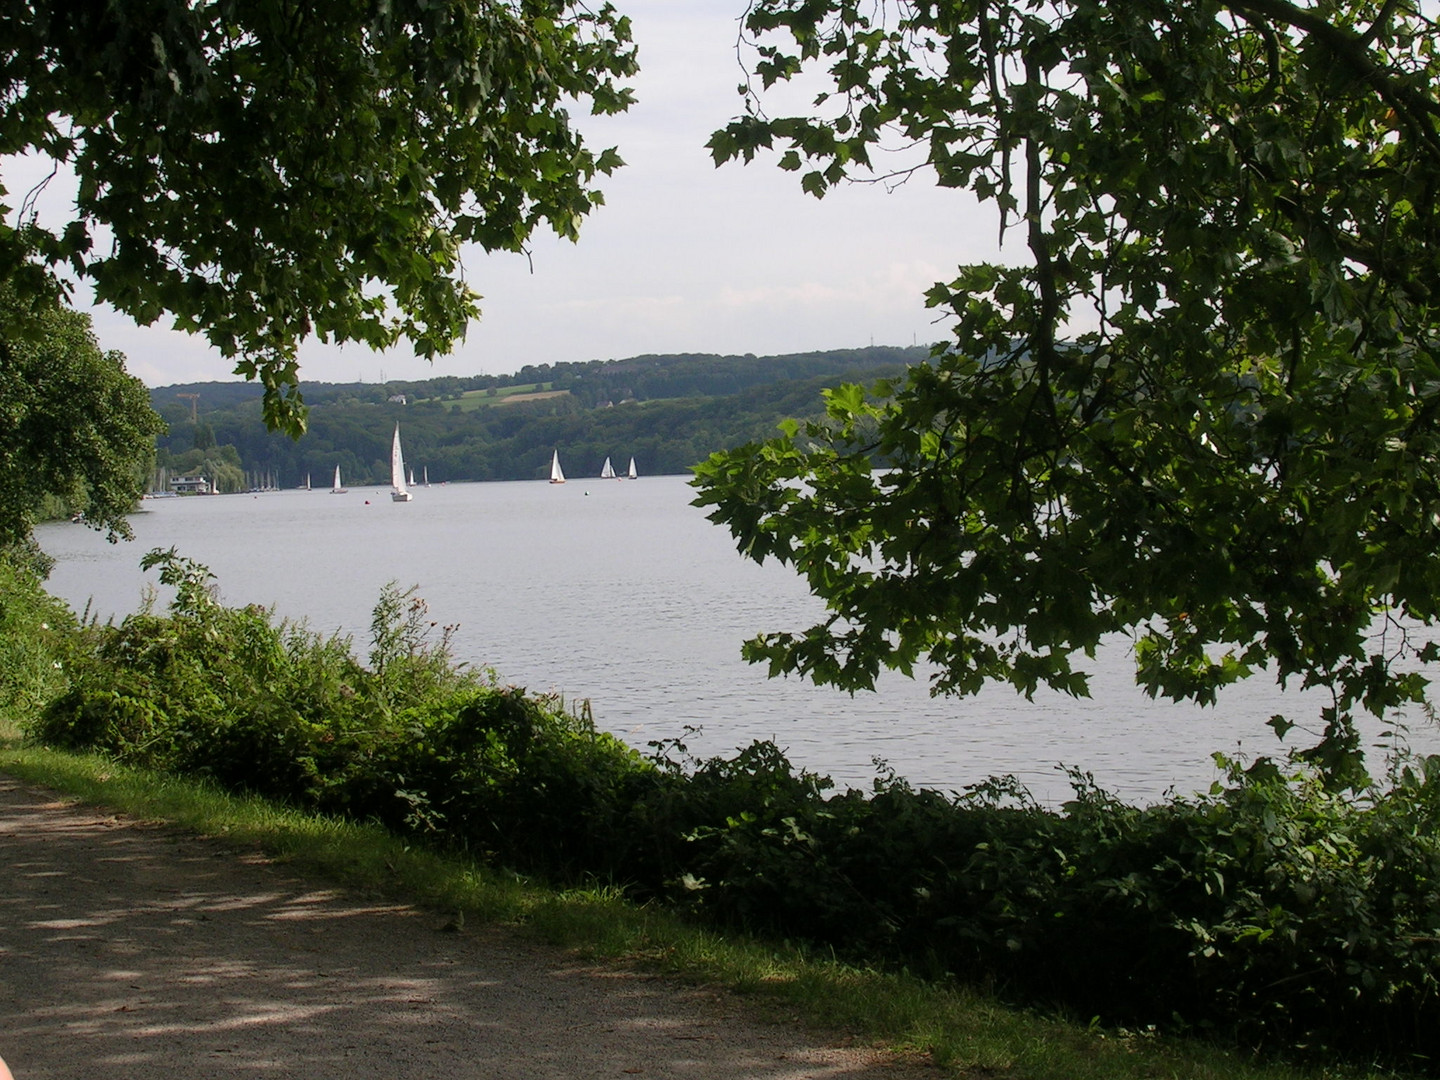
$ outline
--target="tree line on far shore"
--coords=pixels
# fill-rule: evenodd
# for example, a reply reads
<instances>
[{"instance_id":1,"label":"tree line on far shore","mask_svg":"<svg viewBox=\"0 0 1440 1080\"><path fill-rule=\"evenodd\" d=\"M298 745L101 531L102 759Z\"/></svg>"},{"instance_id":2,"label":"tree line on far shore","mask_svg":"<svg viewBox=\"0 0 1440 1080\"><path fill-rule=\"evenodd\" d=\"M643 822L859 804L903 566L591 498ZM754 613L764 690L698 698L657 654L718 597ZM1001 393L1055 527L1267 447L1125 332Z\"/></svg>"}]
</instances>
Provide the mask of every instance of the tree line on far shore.
<instances>
[{"instance_id":1,"label":"tree line on far shore","mask_svg":"<svg viewBox=\"0 0 1440 1080\"><path fill-rule=\"evenodd\" d=\"M685 473L714 451L774 435L785 418L820 413L823 388L839 381L869 382L898 375L928 354L926 347L875 347L775 356L672 355L523 367L512 375L448 376L419 381L306 385L310 429L299 441L266 429L262 419L262 390L252 383L200 383L152 389L151 404L168 425L157 439L157 466L173 476L192 471L223 480L222 489L239 490L259 482L287 487L328 483L338 465L347 484L388 483L391 431L401 423L406 459L435 482L542 479L548 476L551 453L558 448L570 476L597 475L607 455L622 469L631 456L645 475Z\"/></svg>"}]
</instances>

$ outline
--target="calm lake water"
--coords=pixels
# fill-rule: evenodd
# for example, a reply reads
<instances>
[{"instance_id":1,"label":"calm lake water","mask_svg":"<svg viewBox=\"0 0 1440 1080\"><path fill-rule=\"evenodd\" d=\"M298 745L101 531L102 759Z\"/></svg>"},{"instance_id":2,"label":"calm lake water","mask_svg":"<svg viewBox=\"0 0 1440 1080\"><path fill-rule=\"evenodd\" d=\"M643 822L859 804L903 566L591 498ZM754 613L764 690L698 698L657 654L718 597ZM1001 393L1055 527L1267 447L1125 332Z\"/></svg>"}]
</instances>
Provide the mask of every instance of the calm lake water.
<instances>
[{"instance_id":1,"label":"calm lake water","mask_svg":"<svg viewBox=\"0 0 1440 1080\"><path fill-rule=\"evenodd\" d=\"M916 785L955 790L993 775L1015 774L1046 802L1062 801L1070 792L1060 764L1090 771L1102 786L1133 802L1204 788L1216 778L1211 752L1272 753L1280 747L1264 721L1278 710L1312 728L1320 705L1256 679L1228 691L1215 710L1153 702L1135 687L1127 651L1119 646L1099 659L1088 701L1040 693L1032 703L1001 687L968 699L931 699L925 685L896 675L874 693L851 696L791 679L771 679L739 658L741 641L761 630L805 629L822 610L791 571L741 559L725 531L706 521L684 476L629 481L573 480L564 485L530 482L449 485L418 489L411 504L393 504L383 488L148 500L132 520L136 541L112 546L83 526L57 524L37 530L43 548L57 559L50 591L105 618L135 611L156 577L138 570L146 550L173 547L214 571L225 603L260 603L318 630L352 635L356 653L367 653L370 612L384 584L415 585L439 624L456 624L455 653L470 664L492 666L508 683L590 701L597 723L635 745L682 736L693 754L726 754L757 739L774 739L798 765L833 776L837 784L869 788L877 756ZM1440 735L1416 715L1410 741L1415 748L1440 752Z\"/></svg>"}]
</instances>

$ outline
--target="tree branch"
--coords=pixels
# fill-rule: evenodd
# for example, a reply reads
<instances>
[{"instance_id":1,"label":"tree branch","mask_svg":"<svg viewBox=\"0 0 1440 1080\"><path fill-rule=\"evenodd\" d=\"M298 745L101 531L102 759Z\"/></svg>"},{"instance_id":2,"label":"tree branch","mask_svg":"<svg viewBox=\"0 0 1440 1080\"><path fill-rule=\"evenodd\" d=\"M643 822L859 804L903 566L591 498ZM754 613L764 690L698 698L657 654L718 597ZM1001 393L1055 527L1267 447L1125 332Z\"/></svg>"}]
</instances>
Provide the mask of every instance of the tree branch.
<instances>
[{"instance_id":1,"label":"tree branch","mask_svg":"<svg viewBox=\"0 0 1440 1080\"><path fill-rule=\"evenodd\" d=\"M1325 46L1327 51L1359 80L1374 88L1407 124L1417 138L1440 158L1440 142L1433 125L1422 121L1440 117L1440 102L1397 82L1385 68L1376 62L1369 49L1375 26L1363 36L1336 26L1311 11L1296 6L1286 0L1221 0L1222 5L1244 17L1257 16L1279 22L1307 34ZM1380 18L1387 18L1394 5L1388 2Z\"/></svg>"}]
</instances>

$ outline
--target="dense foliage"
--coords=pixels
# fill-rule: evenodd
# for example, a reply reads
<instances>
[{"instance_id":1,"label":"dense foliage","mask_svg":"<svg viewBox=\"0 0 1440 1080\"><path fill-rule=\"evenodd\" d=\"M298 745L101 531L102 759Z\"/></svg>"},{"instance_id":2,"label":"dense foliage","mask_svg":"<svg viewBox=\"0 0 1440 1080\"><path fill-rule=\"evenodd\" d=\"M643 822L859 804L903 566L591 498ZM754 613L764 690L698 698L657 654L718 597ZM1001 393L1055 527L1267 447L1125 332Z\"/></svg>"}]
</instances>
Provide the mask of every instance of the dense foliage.
<instances>
[{"instance_id":1,"label":"dense foliage","mask_svg":"<svg viewBox=\"0 0 1440 1080\"><path fill-rule=\"evenodd\" d=\"M87 626L68 664L68 684L31 723L35 736L58 747L99 749L131 763L197 776L312 808L380 821L396 829L431 836L514 865L580 873L590 864L591 828L603 835L614 788L652 771L635 752L554 704L496 684L490 674L459 668L449 656L447 631L435 642L424 602L388 587L376 605L368 666L354 659L348 639L318 636L301 625L274 623L263 608L225 608L213 598L207 570L171 552L154 551L145 560L176 593L169 615L144 610L112 626Z\"/></svg>"},{"instance_id":2,"label":"dense foliage","mask_svg":"<svg viewBox=\"0 0 1440 1080\"><path fill-rule=\"evenodd\" d=\"M273 622L260 608L225 609L212 599L205 568L158 550L146 559L177 592L170 609L68 633L32 580L0 576L0 630L29 637L55 659L23 684L44 692L2 699L10 716L27 718L31 736L57 746L101 750L125 761L188 773L316 809L379 821L406 835L564 882L610 880L640 899L664 900L711 920L828 949L861 962L903 965L935 977L981 981L1010 996L1114 1023L1203 1032L1262 1049L1387 1056L1412 1068L1433 1068L1440 1040L1440 758L1404 763L1388 788L1338 795L1312 769L1236 768L1207 795L1140 808L1119 804L1077 775L1074 800L1058 812L1035 805L1012 781L998 779L955 796L919 789L882 774L871 792L831 793L829 780L794 769L774 745L759 742L731 758L691 761L677 743L659 745L649 761L557 702L498 685L488 673L457 670L416 597L389 587L377 603L367 664L352 657L348 643Z\"/></svg>"},{"instance_id":3,"label":"dense foliage","mask_svg":"<svg viewBox=\"0 0 1440 1080\"><path fill-rule=\"evenodd\" d=\"M607 455L622 467L632 455L645 475L683 473L717 449L772 435L785 417L819 413L822 387L840 378L871 378L902 373L907 363L923 360L927 350L876 347L772 357L722 356L649 356L617 361L532 366L509 376L450 377L379 385L306 385L310 411L308 435L298 442L266 430L260 419L259 390L245 384L209 383L152 390L152 402L171 427L159 439L160 463L174 473L195 471L212 478L227 464L243 475L275 477L281 486L327 482L338 464L347 483L388 483L390 438L395 422L401 423L407 461L436 482L547 478L552 450L559 448L567 473L575 477L596 476ZM532 401L484 396L488 391L538 388L555 395Z\"/></svg>"},{"instance_id":4,"label":"dense foliage","mask_svg":"<svg viewBox=\"0 0 1440 1080\"><path fill-rule=\"evenodd\" d=\"M0 551L0 717L12 722L38 715L68 684L68 662L75 640L76 618L66 605L45 592L42 581L48 572L48 562L36 550L16 545Z\"/></svg>"},{"instance_id":5,"label":"dense foliage","mask_svg":"<svg viewBox=\"0 0 1440 1080\"><path fill-rule=\"evenodd\" d=\"M1206 797L1173 800L1145 809L1122 805L1076 776L1076 798L1059 813L1036 806L1011 781L993 780L956 798L883 777L872 792L822 798L823 780L793 773L773 747L756 746L735 760L704 763L686 785L686 799L703 811L682 858L699 909L764 932L819 942L853 955L899 959L923 973L993 983L1006 992L1112 1022L1225 1033L1249 1045L1301 1045L1324 1052L1383 1051L1433 1055L1440 1046L1440 845L1435 832L1440 806L1440 758L1403 773L1393 790L1358 801L1328 792L1315 774L1238 770ZM729 797L713 807L715 787Z\"/></svg>"},{"instance_id":6,"label":"dense foliage","mask_svg":"<svg viewBox=\"0 0 1440 1080\"><path fill-rule=\"evenodd\" d=\"M1152 695L1211 702L1218 687L1256 672L1333 692L1318 756L1340 783L1362 780L1352 715L1422 699L1418 664L1437 655L1422 632L1440 616L1440 305L1440 39L1426 8L1408 0L1218 0L1208 3L1007 0L871 3L860 0L755 0L744 22L757 41L754 91L801 76L826 83L811 115L770 115L759 100L711 141L718 162L778 148L812 194L882 167L922 171L995 207L1002 234L1024 245L1014 265L969 265L928 299L954 319L955 339L902 382L835 390L826 421L718 457L701 473L702 497L750 556L793 563L832 614L809 631L759 636L748 651L773 669L853 688L871 685L879 669L934 665L937 691L966 694L990 681L1086 693L1085 659L1108 634L1135 640L1138 680ZM899 157L875 153L893 139L906 144Z\"/></svg>"},{"instance_id":7,"label":"dense foliage","mask_svg":"<svg viewBox=\"0 0 1440 1080\"><path fill-rule=\"evenodd\" d=\"M144 490L155 451L153 439L163 428L140 381L126 373L122 353L101 351L91 331L91 318L42 295L23 296L0 280L0 548L24 544L47 506L83 514L87 523L113 537L130 535L125 518Z\"/></svg>"},{"instance_id":8,"label":"dense foliage","mask_svg":"<svg viewBox=\"0 0 1440 1080\"><path fill-rule=\"evenodd\" d=\"M610 114L628 108L632 94L620 83L636 71L628 21L610 7L559 0L404 0L295 6L270 0L156 0L142 5L80 0L5 0L0 5L0 157L34 152L71 167L79 179L74 219L56 229L34 222L26 195L18 228L0 221L0 280L29 289L41 285L40 267L67 266L93 283L97 298L147 324L168 313L181 329L202 333L247 376L264 384L267 421L298 433L303 427L294 350L306 336L384 347L404 337L425 357L446 351L480 312L462 273L461 244L518 251L541 222L573 240L582 219L602 198L591 184L622 164L613 149L594 154L570 124L568 104Z\"/></svg>"}]
</instances>

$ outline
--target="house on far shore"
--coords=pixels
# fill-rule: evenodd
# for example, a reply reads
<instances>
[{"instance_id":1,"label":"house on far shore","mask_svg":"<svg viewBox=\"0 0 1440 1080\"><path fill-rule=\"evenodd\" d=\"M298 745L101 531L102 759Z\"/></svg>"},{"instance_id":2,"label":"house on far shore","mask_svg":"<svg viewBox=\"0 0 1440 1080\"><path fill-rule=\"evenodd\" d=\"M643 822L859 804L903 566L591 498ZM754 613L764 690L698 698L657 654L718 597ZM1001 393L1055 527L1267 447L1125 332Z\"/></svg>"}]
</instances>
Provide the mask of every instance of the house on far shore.
<instances>
[{"instance_id":1,"label":"house on far shore","mask_svg":"<svg viewBox=\"0 0 1440 1080\"><path fill-rule=\"evenodd\" d=\"M209 483L204 477L179 477L172 480L170 486L171 490L178 494L208 494L212 493Z\"/></svg>"},{"instance_id":2,"label":"house on far shore","mask_svg":"<svg viewBox=\"0 0 1440 1080\"><path fill-rule=\"evenodd\" d=\"M396 394L391 396L386 400L390 403L393 403L401 405L407 405L407 398L405 394Z\"/></svg>"}]
</instances>

